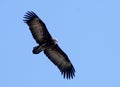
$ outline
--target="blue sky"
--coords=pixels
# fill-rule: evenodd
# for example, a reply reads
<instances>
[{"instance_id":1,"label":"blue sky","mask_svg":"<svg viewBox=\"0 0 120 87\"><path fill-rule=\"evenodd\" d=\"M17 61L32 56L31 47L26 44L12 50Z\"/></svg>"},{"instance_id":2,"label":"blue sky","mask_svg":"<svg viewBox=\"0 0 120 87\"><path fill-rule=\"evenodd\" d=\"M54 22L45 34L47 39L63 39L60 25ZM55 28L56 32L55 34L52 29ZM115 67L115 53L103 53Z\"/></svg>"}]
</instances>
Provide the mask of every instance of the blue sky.
<instances>
[{"instance_id":1,"label":"blue sky","mask_svg":"<svg viewBox=\"0 0 120 87\"><path fill-rule=\"evenodd\" d=\"M9 1L11 0L0 0L0 16L1 30L0 35L1 43L0 48L1 52L0 59L0 87L59 87L115 87L120 87L120 0L58 0L60 1L54 0L21 0L19 1L15 0ZM66 52L73 64L76 70L76 76L74 79L70 80L63 79L57 67L53 65L43 53L36 55L32 54L33 47L37 45L32 36L29 30L27 25L23 21L23 17L26 11L34 11L45 23L51 35L55 38L57 38L59 46Z\"/></svg>"}]
</instances>

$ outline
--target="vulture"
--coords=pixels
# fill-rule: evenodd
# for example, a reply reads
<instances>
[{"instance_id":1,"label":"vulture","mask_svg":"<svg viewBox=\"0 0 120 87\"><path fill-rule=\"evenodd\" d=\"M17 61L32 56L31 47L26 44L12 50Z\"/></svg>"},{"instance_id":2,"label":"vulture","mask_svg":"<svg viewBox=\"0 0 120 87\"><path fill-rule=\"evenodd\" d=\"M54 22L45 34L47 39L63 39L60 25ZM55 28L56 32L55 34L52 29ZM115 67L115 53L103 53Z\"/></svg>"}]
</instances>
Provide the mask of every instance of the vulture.
<instances>
[{"instance_id":1,"label":"vulture","mask_svg":"<svg viewBox=\"0 0 120 87\"><path fill-rule=\"evenodd\" d=\"M57 40L52 38L52 37L48 31L46 26L44 22L32 11L28 11L24 16L24 20L23 21L29 26L29 30L31 31L33 37L38 45L38 46L33 47L33 51L32 49L33 54L39 54L42 50L46 56L57 66L64 78L68 79L72 79L75 75L75 70L71 62L65 52L58 46L57 41Z\"/></svg>"}]
</instances>

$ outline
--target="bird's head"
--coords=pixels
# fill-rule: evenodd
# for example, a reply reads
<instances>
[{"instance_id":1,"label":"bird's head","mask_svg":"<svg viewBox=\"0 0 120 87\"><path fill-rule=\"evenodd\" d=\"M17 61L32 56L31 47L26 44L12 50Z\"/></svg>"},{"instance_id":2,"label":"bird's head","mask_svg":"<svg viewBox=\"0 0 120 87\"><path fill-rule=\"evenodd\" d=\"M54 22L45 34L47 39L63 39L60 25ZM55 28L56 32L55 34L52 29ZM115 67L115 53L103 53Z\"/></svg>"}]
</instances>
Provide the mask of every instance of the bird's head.
<instances>
[{"instance_id":1,"label":"bird's head","mask_svg":"<svg viewBox=\"0 0 120 87\"><path fill-rule=\"evenodd\" d=\"M53 38L52 39L56 45L58 43L57 39Z\"/></svg>"}]
</instances>

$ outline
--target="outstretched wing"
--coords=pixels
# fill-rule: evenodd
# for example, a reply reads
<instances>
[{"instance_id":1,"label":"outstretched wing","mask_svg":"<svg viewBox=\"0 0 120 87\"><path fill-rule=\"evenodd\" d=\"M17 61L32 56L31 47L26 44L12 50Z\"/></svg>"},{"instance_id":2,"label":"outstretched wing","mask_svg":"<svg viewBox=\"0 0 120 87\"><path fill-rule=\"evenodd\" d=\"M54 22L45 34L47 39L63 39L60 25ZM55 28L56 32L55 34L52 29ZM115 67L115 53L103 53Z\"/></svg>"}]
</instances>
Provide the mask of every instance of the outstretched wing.
<instances>
[{"instance_id":1,"label":"outstretched wing","mask_svg":"<svg viewBox=\"0 0 120 87\"><path fill-rule=\"evenodd\" d=\"M35 39L38 44L40 44L44 41L42 40L47 40L51 39L51 36L48 31L45 24L43 22L35 13L31 11L32 12L28 11L26 14L25 16L24 14L24 19L25 17L24 22L27 23L32 34L34 39Z\"/></svg>"},{"instance_id":2,"label":"outstretched wing","mask_svg":"<svg viewBox=\"0 0 120 87\"><path fill-rule=\"evenodd\" d=\"M75 76L74 72L75 74L75 70L72 64L68 58L68 57L60 48L57 44L50 47L50 48L44 51L44 52L49 59L58 67L61 72L62 75L63 73L64 78L65 78L69 79L74 77Z\"/></svg>"}]
</instances>

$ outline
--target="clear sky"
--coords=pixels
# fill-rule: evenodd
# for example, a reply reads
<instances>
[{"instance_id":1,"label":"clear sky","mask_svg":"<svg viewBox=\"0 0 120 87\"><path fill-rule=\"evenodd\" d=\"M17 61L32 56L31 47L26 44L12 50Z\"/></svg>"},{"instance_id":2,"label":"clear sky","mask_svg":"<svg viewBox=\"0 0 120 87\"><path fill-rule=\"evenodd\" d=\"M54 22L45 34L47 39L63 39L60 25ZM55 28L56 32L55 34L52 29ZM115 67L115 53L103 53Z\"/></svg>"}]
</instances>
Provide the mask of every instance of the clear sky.
<instances>
[{"instance_id":1,"label":"clear sky","mask_svg":"<svg viewBox=\"0 0 120 87\"><path fill-rule=\"evenodd\" d=\"M0 31L1 29L0 36L0 49L1 53L0 58L0 87L120 87L120 0L0 0ZM63 79L63 77L60 73L56 66L42 53L36 55L32 54L33 47L37 45L32 36L29 30L27 25L23 21L23 17L27 11L34 11L45 23L51 35L58 40L59 45L66 53L69 57L73 64L76 70L76 75L74 79L70 80Z\"/></svg>"}]
</instances>

